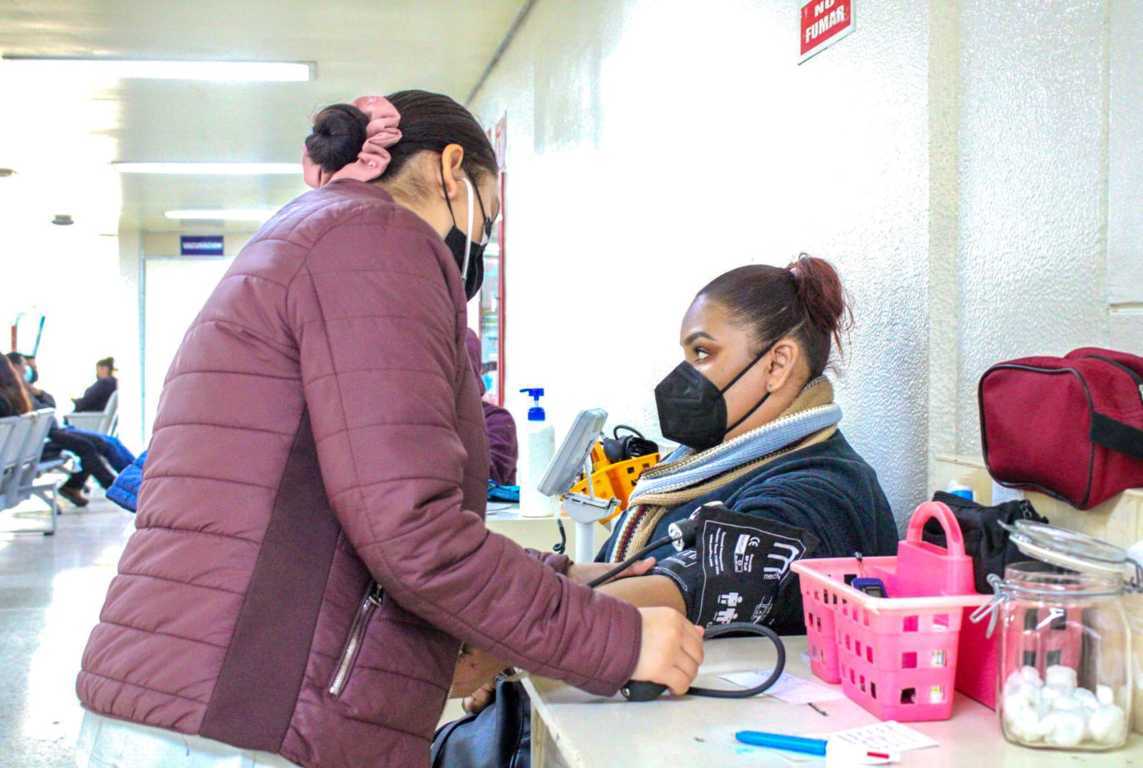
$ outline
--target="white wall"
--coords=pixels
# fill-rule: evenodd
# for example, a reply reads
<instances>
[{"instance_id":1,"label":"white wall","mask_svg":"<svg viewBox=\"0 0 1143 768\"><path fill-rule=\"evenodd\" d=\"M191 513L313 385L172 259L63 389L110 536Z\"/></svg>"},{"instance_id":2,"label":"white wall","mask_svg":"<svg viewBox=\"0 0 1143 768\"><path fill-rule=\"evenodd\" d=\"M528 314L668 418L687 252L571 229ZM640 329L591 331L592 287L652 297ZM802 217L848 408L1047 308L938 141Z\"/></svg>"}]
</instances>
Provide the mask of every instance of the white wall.
<instances>
[{"instance_id":1,"label":"white wall","mask_svg":"<svg viewBox=\"0 0 1143 768\"><path fill-rule=\"evenodd\" d=\"M1108 152L1108 297L1111 304L1111 340L1114 345L1126 349L1143 350L1143 217L1140 213L1143 197L1143 58L1139 54L1139 42L1143 34L1143 4L1135 0L1111 0L1110 4Z\"/></svg>"},{"instance_id":2,"label":"white wall","mask_svg":"<svg viewBox=\"0 0 1143 768\"><path fill-rule=\"evenodd\" d=\"M960 296L958 454L980 453L976 384L985 369L997 360L1034 354L1062 354L1078 346L1110 343L1106 261L1107 187L1107 6L1102 0L1002 3L975 0L961 3L960 207L959 286Z\"/></svg>"},{"instance_id":3,"label":"white wall","mask_svg":"<svg viewBox=\"0 0 1143 768\"><path fill-rule=\"evenodd\" d=\"M927 494L933 454L978 451L974 384L984 366L1001 358L1111 341L1107 286L1108 4L1102 0L1037 3L857 2L857 32L801 67L797 65L797 2L762 0L699 4L664 0L564 3L540 1L472 106L487 125L507 113L507 363L510 388L545 385L558 429L581 407L603 404L614 418L656 429L652 387L678 360L677 323L695 291L721 271L749 262L784 264L801 249L834 261L853 296L858 325L839 392L847 435L877 469L899 516ZM1128 97L1119 108L1138 125L1139 99ZM642 323L615 322L642 313Z\"/></svg>"}]
</instances>

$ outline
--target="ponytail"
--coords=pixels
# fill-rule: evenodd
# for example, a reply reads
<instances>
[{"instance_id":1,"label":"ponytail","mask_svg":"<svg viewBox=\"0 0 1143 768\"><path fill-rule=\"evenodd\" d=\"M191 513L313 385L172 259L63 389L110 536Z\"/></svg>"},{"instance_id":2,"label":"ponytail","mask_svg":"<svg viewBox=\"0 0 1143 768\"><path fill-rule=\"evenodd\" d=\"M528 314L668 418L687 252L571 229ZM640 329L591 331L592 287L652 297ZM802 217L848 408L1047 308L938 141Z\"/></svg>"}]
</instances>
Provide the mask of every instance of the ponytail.
<instances>
[{"instance_id":1,"label":"ponytail","mask_svg":"<svg viewBox=\"0 0 1143 768\"><path fill-rule=\"evenodd\" d=\"M799 302L804 310L806 319L818 336L826 336L824 348L821 354L819 375L828 361L830 339L835 343L839 352L844 352L842 334L849 331L853 324L852 312L848 304L846 294L836 270L828 261L802 253L787 268L793 276ZM816 368L811 363L811 372Z\"/></svg>"}]
</instances>

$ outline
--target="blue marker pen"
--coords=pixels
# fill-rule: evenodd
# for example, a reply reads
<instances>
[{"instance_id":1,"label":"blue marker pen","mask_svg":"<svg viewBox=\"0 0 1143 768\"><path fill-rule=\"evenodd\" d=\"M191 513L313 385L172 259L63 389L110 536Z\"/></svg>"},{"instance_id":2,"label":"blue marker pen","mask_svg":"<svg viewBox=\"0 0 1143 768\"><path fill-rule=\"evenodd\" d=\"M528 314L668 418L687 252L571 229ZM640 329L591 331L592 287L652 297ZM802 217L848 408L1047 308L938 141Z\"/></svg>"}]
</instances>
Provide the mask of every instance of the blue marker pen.
<instances>
[{"instance_id":1,"label":"blue marker pen","mask_svg":"<svg viewBox=\"0 0 1143 768\"><path fill-rule=\"evenodd\" d=\"M783 734L749 731L736 732L736 739L740 742L753 746L783 750L818 756L843 759L845 764L858 765L880 765L899 762L899 753L867 749L859 745L837 740L831 748L826 740L807 738Z\"/></svg>"},{"instance_id":2,"label":"blue marker pen","mask_svg":"<svg viewBox=\"0 0 1143 768\"><path fill-rule=\"evenodd\" d=\"M825 756L827 752L827 740L813 739L789 735L751 731L741 731L736 733L736 740L749 745L783 750L819 756Z\"/></svg>"}]
</instances>

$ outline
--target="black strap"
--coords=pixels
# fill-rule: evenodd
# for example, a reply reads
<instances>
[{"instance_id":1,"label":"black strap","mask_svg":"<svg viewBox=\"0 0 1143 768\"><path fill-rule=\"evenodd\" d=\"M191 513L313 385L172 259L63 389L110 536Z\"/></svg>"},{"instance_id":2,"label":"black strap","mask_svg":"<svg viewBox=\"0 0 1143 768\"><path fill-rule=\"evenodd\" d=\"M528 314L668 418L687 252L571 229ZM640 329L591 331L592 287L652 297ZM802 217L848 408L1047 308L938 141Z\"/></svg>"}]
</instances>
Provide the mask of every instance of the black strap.
<instances>
[{"instance_id":1,"label":"black strap","mask_svg":"<svg viewBox=\"0 0 1143 768\"><path fill-rule=\"evenodd\" d=\"M1143 460L1143 430L1093 411L1090 437L1093 442L1115 451Z\"/></svg>"}]
</instances>

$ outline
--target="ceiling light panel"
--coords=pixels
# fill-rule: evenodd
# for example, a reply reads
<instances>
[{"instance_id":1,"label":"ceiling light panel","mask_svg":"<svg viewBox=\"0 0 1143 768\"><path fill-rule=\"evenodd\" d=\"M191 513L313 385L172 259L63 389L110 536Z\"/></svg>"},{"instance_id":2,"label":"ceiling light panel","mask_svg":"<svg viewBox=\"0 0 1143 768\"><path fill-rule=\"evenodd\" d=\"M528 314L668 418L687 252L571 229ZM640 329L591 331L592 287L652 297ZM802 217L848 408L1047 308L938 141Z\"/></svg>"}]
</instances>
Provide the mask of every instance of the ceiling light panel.
<instances>
[{"instance_id":1,"label":"ceiling light panel","mask_svg":"<svg viewBox=\"0 0 1143 768\"><path fill-rule=\"evenodd\" d=\"M275 213L275 209L186 209L182 210L170 210L165 213L166 219L185 221L230 221L263 222L267 220Z\"/></svg>"},{"instance_id":2,"label":"ceiling light panel","mask_svg":"<svg viewBox=\"0 0 1143 768\"><path fill-rule=\"evenodd\" d=\"M239 176L273 175L299 175L302 171L301 165L297 163L263 162L113 162L112 167L123 174L184 175Z\"/></svg>"},{"instance_id":3,"label":"ceiling light panel","mask_svg":"<svg viewBox=\"0 0 1143 768\"><path fill-rule=\"evenodd\" d=\"M314 79L315 65L308 62L191 61L69 58L4 57L2 63L5 72L40 77L65 77L69 79L108 80L146 79L227 82L302 82Z\"/></svg>"}]
</instances>

